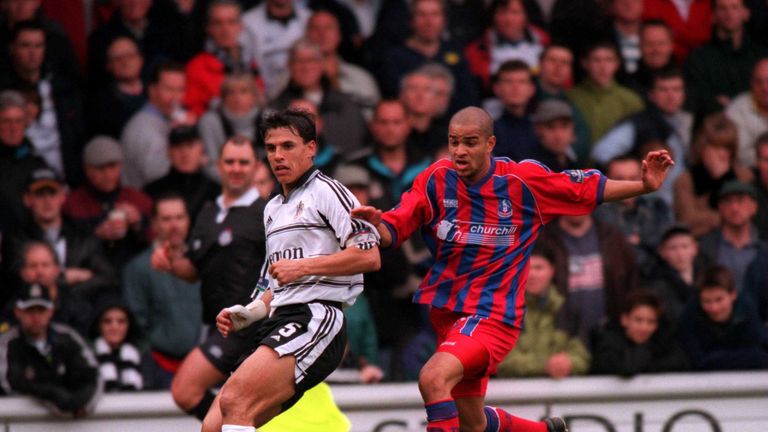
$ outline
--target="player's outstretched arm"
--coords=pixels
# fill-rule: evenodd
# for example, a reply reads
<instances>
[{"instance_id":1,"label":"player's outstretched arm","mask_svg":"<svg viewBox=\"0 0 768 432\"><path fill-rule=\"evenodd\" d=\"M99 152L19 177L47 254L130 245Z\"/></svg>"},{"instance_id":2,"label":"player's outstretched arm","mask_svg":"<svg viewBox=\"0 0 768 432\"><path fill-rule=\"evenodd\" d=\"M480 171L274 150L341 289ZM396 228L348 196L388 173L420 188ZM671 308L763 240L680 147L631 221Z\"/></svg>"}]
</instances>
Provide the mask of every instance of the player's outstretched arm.
<instances>
[{"instance_id":1,"label":"player's outstretched arm","mask_svg":"<svg viewBox=\"0 0 768 432\"><path fill-rule=\"evenodd\" d=\"M353 245L343 250L330 255L294 260L280 260L269 266L269 273L281 286L295 281L303 277L312 275L319 276L343 276L376 271L380 269L380 256L378 247L374 245L367 250Z\"/></svg>"},{"instance_id":2,"label":"player's outstretched arm","mask_svg":"<svg viewBox=\"0 0 768 432\"><path fill-rule=\"evenodd\" d=\"M360 206L351 210L351 216L356 219L360 219L370 223L375 226L380 236L380 245L383 247L388 247L391 245L392 241L391 235L389 231L381 222L383 213L381 210L371 206Z\"/></svg>"},{"instance_id":3,"label":"player's outstretched arm","mask_svg":"<svg viewBox=\"0 0 768 432\"><path fill-rule=\"evenodd\" d=\"M649 152L646 157L642 162L642 177L641 181L620 181L607 179L604 191L604 201L608 202L613 201L618 201L655 191L661 187L668 172L675 163L672 159L667 150Z\"/></svg>"}]
</instances>

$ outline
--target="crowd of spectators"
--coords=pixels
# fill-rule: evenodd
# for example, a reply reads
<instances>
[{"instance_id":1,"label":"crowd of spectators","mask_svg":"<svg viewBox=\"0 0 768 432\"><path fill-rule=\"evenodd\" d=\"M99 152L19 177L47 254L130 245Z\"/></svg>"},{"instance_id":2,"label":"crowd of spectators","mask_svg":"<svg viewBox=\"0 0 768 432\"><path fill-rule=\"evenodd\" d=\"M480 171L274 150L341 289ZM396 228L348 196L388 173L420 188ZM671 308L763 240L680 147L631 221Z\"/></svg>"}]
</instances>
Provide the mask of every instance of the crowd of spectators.
<instances>
[{"instance_id":1,"label":"crowd of spectators","mask_svg":"<svg viewBox=\"0 0 768 432\"><path fill-rule=\"evenodd\" d=\"M315 114L319 140L315 166L347 185L361 203L388 209L432 161L445 156L448 118L465 105L480 105L495 117L496 156L536 160L579 181L582 168L598 167L612 179L639 180L644 156L649 150L668 149L676 162L663 188L655 194L599 207L592 215L563 217L548 225L530 257L526 325L515 350L499 367L500 377L552 376L738 369L768 369L768 2L741 0L95 0L0 0L0 387L3 392L29 394L45 401L58 413L76 417L86 414L102 391L167 389L180 362L202 335L200 286L151 269L149 256L158 244L170 244L182 255L195 217L219 192L217 162L223 142L237 134L253 140L259 158L265 156L258 132L260 118L271 110L298 107ZM424 310L409 300L431 259L421 238L413 237L397 250L382 250L382 271L366 275L366 292L347 313L350 327L350 353L336 379L366 382L413 380L435 344ZM275 193L268 165L260 164L256 184L263 199Z\"/></svg>"}]
</instances>

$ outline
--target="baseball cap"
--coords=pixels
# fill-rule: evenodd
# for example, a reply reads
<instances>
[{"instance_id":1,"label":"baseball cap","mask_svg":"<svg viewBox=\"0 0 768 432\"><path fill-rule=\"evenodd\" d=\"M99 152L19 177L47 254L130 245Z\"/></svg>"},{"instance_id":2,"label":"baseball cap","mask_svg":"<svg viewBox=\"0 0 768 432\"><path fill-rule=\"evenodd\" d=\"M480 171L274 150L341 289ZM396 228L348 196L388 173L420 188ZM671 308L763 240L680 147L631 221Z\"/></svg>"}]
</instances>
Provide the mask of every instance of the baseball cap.
<instances>
[{"instance_id":1,"label":"baseball cap","mask_svg":"<svg viewBox=\"0 0 768 432\"><path fill-rule=\"evenodd\" d=\"M566 102L556 99L550 99L540 103L532 116L532 120L536 123L544 123L559 119L573 119L573 111L570 105Z\"/></svg>"},{"instance_id":2,"label":"baseball cap","mask_svg":"<svg viewBox=\"0 0 768 432\"><path fill-rule=\"evenodd\" d=\"M46 167L33 170L28 177L26 183L26 190L31 193L34 193L45 188L50 188L57 191L61 189L63 185L62 180L55 171L47 167Z\"/></svg>"},{"instance_id":3,"label":"baseball cap","mask_svg":"<svg viewBox=\"0 0 768 432\"><path fill-rule=\"evenodd\" d=\"M27 309L36 306L43 307L49 309L53 308L53 303L51 299L47 288L37 283L31 283L23 286L16 302L16 307L20 309Z\"/></svg>"},{"instance_id":4,"label":"baseball cap","mask_svg":"<svg viewBox=\"0 0 768 432\"><path fill-rule=\"evenodd\" d=\"M101 135L93 138L86 144L83 154L83 160L85 164L93 166L99 166L122 161L123 157L123 152L119 143L114 139L108 136Z\"/></svg>"},{"instance_id":5,"label":"baseball cap","mask_svg":"<svg viewBox=\"0 0 768 432\"><path fill-rule=\"evenodd\" d=\"M200 136L197 127L193 125L182 125L174 128L170 131L168 140L169 146L173 146L189 142L200 139Z\"/></svg>"},{"instance_id":6,"label":"baseball cap","mask_svg":"<svg viewBox=\"0 0 768 432\"><path fill-rule=\"evenodd\" d=\"M347 187L356 186L367 186L370 182L370 176L367 170L361 167L354 165L342 165L337 168L334 173L334 178Z\"/></svg>"},{"instance_id":7,"label":"baseball cap","mask_svg":"<svg viewBox=\"0 0 768 432\"><path fill-rule=\"evenodd\" d=\"M747 183L737 180L730 180L723 184L719 191L717 196L718 200L720 200L727 196L737 194L744 194L749 195L752 199L757 199L757 192L755 188L752 184Z\"/></svg>"}]
</instances>

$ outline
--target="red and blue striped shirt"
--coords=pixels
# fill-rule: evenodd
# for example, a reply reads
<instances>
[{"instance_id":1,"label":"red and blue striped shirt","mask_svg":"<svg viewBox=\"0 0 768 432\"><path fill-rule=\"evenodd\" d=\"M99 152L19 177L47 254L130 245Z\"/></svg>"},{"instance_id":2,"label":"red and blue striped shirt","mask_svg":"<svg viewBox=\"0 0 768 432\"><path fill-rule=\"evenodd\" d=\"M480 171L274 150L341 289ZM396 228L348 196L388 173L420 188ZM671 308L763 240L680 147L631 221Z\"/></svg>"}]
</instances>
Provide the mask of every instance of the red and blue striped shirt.
<instances>
[{"instance_id":1,"label":"red and blue striped shirt","mask_svg":"<svg viewBox=\"0 0 768 432\"><path fill-rule=\"evenodd\" d=\"M525 309L524 290L528 272L528 261L536 239L543 225L560 215L590 214L602 200L606 178L597 170L570 170L555 174L537 161L527 160L517 163L505 158L492 158L489 174L472 185L459 177L450 160L444 159L433 164L416 178L412 188L403 194L399 205L384 214L383 221L390 232L394 248L420 228L435 261L414 296L414 302L494 319L521 328Z\"/></svg>"}]
</instances>

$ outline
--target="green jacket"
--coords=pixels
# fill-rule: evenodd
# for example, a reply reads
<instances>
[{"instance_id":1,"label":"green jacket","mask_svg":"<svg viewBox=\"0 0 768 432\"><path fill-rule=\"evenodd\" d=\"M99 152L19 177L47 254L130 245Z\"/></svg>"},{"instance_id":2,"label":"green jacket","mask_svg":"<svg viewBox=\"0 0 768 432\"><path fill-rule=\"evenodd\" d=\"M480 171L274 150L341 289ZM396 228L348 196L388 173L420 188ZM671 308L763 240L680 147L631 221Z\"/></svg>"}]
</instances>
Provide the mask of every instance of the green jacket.
<instances>
[{"instance_id":1,"label":"green jacket","mask_svg":"<svg viewBox=\"0 0 768 432\"><path fill-rule=\"evenodd\" d=\"M552 355L562 352L568 353L573 363L572 375L583 375L589 370L590 354L577 337L571 337L564 331L555 327L556 316L564 303L564 298L553 285L546 292L545 297L536 297L526 293L526 303L525 328L521 333L515 348L499 365L497 376L502 377L524 377L547 376L545 369L547 361Z\"/></svg>"},{"instance_id":2,"label":"green jacket","mask_svg":"<svg viewBox=\"0 0 768 432\"><path fill-rule=\"evenodd\" d=\"M591 142L595 143L610 129L621 120L644 109L644 103L640 97L631 90L618 84L614 83L607 89L602 88L592 81L588 79L570 90L567 95L584 116L591 132Z\"/></svg>"}]
</instances>

